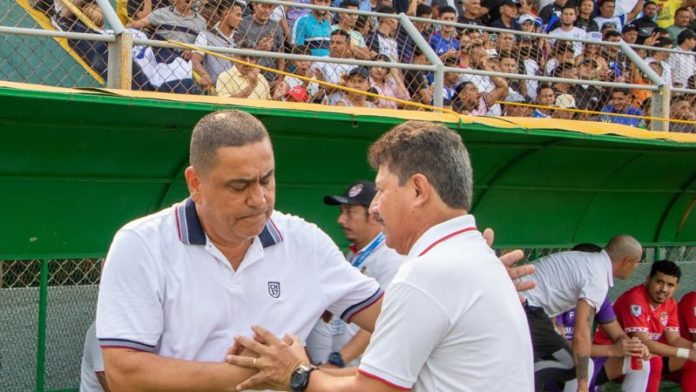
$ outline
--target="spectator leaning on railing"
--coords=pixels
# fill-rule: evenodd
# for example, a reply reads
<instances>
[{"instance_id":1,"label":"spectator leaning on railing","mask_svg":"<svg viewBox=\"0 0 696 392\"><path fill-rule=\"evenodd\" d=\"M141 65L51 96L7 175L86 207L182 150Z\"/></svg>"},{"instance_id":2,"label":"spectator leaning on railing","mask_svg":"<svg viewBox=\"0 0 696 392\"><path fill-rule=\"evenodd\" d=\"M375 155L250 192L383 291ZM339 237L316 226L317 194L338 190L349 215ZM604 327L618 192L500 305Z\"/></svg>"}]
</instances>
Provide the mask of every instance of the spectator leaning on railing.
<instances>
[{"instance_id":1,"label":"spectator leaning on railing","mask_svg":"<svg viewBox=\"0 0 696 392\"><path fill-rule=\"evenodd\" d=\"M138 29L152 28L155 34L166 40L173 40L192 44L200 32L206 29L207 25L205 19L193 9L194 0L174 0L172 6L159 8L154 10L148 15L139 20L128 23L127 27Z\"/></svg>"}]
</instances>

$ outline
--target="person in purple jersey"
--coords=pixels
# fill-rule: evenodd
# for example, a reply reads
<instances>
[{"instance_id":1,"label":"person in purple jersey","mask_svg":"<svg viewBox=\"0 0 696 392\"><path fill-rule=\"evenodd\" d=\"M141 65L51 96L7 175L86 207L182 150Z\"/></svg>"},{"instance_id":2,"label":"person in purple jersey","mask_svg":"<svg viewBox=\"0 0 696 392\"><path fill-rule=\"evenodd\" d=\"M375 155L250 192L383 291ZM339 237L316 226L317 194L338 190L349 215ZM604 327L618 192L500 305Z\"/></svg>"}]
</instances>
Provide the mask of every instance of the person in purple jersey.
<instances>
[{"instance_id":1,"label":"person in purple jersey","mask_svg":"<svg viewBox=\"0 0 696 392\"><path fill-rule=\"evenodd\" d=\"M607 296L594 317L595 322L614 340L614 345L592 345L591 352L592 361L590 365L592 375L589 385L589 390L593 391L596 385L600 385L610 380L615 380L625 375L622 390L623 392L646 391L650 367L648 360L642 360L642 369L636 370L631 368L631 356L641 355L645 358L649 358L649 350L637 339L628 337L618 322L610 301ZM555 326L570 344L573 338L576 318L575 309L572 309L555 317ZM586 252L600 252L602 248L593 244L578 244L571 250ZM564 392L577 390L577 380L572 380L565 383Z\"/></svg>"}]
</instances>

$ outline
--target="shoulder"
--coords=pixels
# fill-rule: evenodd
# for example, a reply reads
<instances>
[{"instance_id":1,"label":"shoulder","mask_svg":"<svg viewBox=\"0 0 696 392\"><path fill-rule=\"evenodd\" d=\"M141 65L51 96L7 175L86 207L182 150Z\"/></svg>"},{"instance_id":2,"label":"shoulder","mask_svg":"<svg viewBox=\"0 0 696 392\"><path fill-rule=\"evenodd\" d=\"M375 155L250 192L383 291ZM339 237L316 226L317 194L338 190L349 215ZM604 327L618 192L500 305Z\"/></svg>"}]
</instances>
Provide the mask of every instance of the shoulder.
<instances>
[{"instance_id":1,"label":"shoulder","mask_svg":"<svg viewBox=\"0 0 696 392\"><path fill-rule=\"evenodd\" d=\"M276 229L283 238L284 241L288 241L292 243L301 243L317 236L328 237L316 224L309 222L298 216L285 213L275 210L269 220L270 225Z\"/></svg>"},{"instance_id":2,"label":"shoulder","mask_svg":"<svg viewBox=\"0 0 696 392\"><path fill-rule=\"evenodd\" d=\"M176 213L177 204L160 211L134 220L124 225L118 232L131 232L139 235L148 237L155 236L164 231L174 230L177 224Z\"/></svg>"}]
</instances>

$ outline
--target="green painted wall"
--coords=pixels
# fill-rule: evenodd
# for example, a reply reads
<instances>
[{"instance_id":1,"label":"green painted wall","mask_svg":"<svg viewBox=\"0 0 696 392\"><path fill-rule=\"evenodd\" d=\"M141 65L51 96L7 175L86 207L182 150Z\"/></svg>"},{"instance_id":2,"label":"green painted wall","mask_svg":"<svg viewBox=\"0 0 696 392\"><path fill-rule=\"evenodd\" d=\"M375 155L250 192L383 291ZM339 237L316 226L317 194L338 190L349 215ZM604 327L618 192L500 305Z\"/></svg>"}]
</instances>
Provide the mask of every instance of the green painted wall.
<instances>
[{"instance_id":1,"label":"green painted wall","mask_svg":"<svg viewBox=\"0 0 696 392\"><path fill-rule=\"evenodd\" d=\"M187 164L188 141L191 129L200 117L222 106L82 94L42 93L0 88L0 202L4 207L4 224L0 230L0 251L3 259L18 258L100 256L105 253L114 232L127 221L169 205L187 196L182 173ZM617 232L630 232L647 244L696 244L696 212L686 213L696 197L696 144L638 140L611 136L595 136L556 130L497 129L481 125L452 124L462 135L471 152L475 175L475 211L480 227L493 226L498 233L496 246L560 247L583 241L602 242ZM353 179L374 177L365 160L367 146L386 130L404 120L381 117L266 109L242 108L258 116L271 132L277 159L278 209L297 214L318 223L342 244L343 240L334 221L336 210L322 204L323 194L340 192Z\"/></svg>"}]
</instances>

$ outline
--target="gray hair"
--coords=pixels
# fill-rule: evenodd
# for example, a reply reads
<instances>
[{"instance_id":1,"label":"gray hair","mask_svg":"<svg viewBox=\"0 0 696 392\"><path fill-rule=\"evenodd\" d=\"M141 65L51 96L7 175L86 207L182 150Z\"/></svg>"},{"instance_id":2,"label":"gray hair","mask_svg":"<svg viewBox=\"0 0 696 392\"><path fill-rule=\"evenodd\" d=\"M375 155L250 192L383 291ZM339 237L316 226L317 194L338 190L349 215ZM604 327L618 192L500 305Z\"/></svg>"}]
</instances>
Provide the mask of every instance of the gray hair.
<instances>
[{"instance_id":1,"label":"gray hair","mask_svg":"<svg viewBox=\"0 0 696 392\"><path fill-rule=\"evenodd\" d=\"M190 163L199 173L205 173L215 165L217 150L222 147L231 147L241 146L262 141L269 138L269 134L263 124L251 114L237 110L222 110L205 115L195 126L192 133L190 147Z\"/></svg>"},{"instance_id":2,"label":"gray hair","mask_svg":"<svg viewBox=\"0 0 696 392\"><path fill-rule=\"evenodd\" d=\"M433 186L440 197L449 207L469 210L472 204L473 182L473 173L468 153L459 134L437 124L419 121L409 121L394 128L382 136L369 149L369 163L376 170L383 164L387 165L388 169L398 176L400 185L404 184L410 177L418 173L424 175Z\"/></svg>"},{"instance_id":3,"label":"gray hair","mask_svg":"<svg viewBox=\"0 0 696 392\"><path fill-rule=\"evenodd\" d=\"M642 251L642 247L639 241L630 235L620 234L611 238L605 247L605 250L613 262L617 262L622 260L627 257L640 259Z\"/></svg>"}]
</instances>

